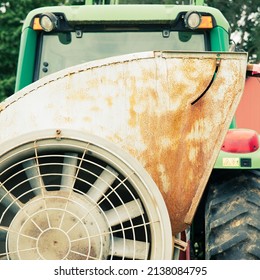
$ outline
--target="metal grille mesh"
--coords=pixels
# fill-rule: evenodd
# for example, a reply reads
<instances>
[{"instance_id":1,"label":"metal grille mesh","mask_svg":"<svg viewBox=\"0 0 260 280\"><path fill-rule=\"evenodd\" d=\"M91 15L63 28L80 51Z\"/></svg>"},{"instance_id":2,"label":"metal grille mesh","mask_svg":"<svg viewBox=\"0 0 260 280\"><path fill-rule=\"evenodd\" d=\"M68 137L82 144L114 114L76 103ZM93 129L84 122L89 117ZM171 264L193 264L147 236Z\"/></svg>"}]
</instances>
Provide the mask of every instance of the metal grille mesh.
<instances>
[{"instance_id":1,"label":"metal grille mesh","mask_svg":"<svg viewBox=\"0 0 260 280\"><path fill-rule=\"evenodd\" d=\"M136 171L123 160L104 148L93 144L71 139L52 139L48 138L29 142L15 148L2 157L1 161L0 186L0 259L86 259L90 260L101 259L159 259L165 257L164 240L164 226L161 220L161 214L153 193Z\"/></svg>"}]
</instances>

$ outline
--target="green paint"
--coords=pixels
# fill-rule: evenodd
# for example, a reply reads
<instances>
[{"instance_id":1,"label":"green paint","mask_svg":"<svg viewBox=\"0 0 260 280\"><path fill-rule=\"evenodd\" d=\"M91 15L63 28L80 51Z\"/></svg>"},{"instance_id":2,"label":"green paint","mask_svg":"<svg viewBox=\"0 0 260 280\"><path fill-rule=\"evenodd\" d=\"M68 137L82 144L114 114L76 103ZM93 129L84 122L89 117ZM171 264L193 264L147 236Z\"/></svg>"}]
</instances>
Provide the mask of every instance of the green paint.
<instances>
[{"instance_id":1,"label":"green paint","mask_svg":"<svg viewBox=\"0 0 260 280\"><path fill-rule=\"evenodd\" d=\"M27 29L24 29L21 36L21 40L19 56L17 71L15 92L21 89L29 84L33 82L34 68L36 51L37 39L37 35L35 31L30 28L25 28Z\"/></svg>"}]
</instances>

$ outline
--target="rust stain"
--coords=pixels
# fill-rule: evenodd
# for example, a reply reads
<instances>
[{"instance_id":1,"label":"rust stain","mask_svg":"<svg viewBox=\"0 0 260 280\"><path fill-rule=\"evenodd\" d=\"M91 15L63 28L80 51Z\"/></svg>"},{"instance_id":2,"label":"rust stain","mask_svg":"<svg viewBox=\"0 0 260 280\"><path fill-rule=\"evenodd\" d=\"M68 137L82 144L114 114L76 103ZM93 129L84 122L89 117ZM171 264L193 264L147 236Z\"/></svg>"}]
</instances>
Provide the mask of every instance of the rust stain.
<instances>
[{"instance_id":1,"label":"rust stain","mask_svg":"<svg viewBox=\"0 0 260 280\"><path fill-rule=\"evenodd\" d=\"M184 64L185 72L182 68L182 79L179 81L175 79L175 75L168 75L166 79L160 81L160 86L156 91L148 87L144 88L134 89L130 99L131 104L129 125L135 126L139 126L143 141L147 147L144 151L139 153L138 157L159 188L163 196L170 215L173 233L177 233L185 229L187 225L185 221L185 217L191 207L191 203L196 195L198 188L203 188L205 183L205 178L210 175L211 169L207 166L213 163L211 159L214 153L218 152L221 143L219 139L220 131L224 129L223 125L226 121L226 117L229 113L230 107L236 93L232 89L232 85L226 87L229 94L225 97L213 98L216 93L218 88L221 83L226 83L225 78L220 78L205 95L195 105L191 105L192 101L203 92L208 85L211 79L215 69L215 62L213 59L207 68L209 73L204 73L205 69L201 68L196 75L192 72L197 68L191 62ZM135 109L137 105L143 106L143 110L139 112ZM156 103L163 107L161 111L156 108ZM165 104L160 104L160 98L166 100ZM149 73L149 78L153 79L156 77ZM172 105L177 104L177 109ZM190 80L190 84L186 83Z\"/></svg>"},{"instance_id":2,"label":"rust stain","mask_svg":"<svg viewBox=\"0 0 260 280\"><path fill-rule=\"evenodd\" d=\"M136 103L137 105L138 103L136 85L134 77L132 77L131 80L131 89L132 95L131 93L129 101L130 105L129 111L130 117L128 123L129 126L134 127L137 125L137 114L135 110Z\"/></svg>"},{"instance_id":3,"label":"rust stain","mask_svg":"<svg viewBox=\"0 0 260 280\"><path fill-rule=\"evenodd\" d=\"M171 214L172 225L175 231L179 231L180 220L188 209L188 205L184 203L183 199L188 201L190 197L190 184L183 177L184 173L183 170L187 170L184 143L176 144L180 139L181 142L181 122L177 120L170 114L165 114L165 115L154 117L144 115L140 118L142 135L144 140L147 144L148 148L141 156L146 162L145 168L152 177L160 189L166 203L168 209ZM167 145L161 146L162 142L167 143ZM148 129L149 133L145 133Z\"/></svg>"},{"instance_id":4,"label":"rust stain","mask_svg":"<svg viewBox=\"0 0 260 280\"><path fill-rule=\"evenodd\" d=\"M92 118L88 116L84 117L84 122L86 123L90 123L92 120Z\"/></svg>"},{"instance_id":5,"label":"rust stain","mask_svg":"<svg viewBox=\"0 0 260 280\"><path fill-rule=\"evenodd\" d=\"M105 99L106 101L108 106L111 107L113 104L113 98L111 97L106 97Z\"/></svg>"},{"instance_id":6,"label":"rust stain","mask_svg":"<svg viewBox=\"0 0 260 280\"><path fill-rule=\"evenodd\" d=\"M90 109L91 111L96 112L100 111L100 107L98 106L92 106Z\"/></svg>"}]
</instances>

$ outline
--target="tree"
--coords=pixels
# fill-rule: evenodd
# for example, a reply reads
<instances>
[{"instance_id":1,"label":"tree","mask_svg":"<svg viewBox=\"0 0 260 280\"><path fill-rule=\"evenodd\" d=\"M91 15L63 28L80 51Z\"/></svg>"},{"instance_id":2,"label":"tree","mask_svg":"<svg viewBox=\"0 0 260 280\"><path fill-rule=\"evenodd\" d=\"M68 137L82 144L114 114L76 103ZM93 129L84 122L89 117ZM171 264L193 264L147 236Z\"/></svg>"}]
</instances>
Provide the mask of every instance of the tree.
<instances>
[{"instance_id":1,"label":"tree","mask_svg":"<svg viewBox=\"0 0 260 280\"><path fill-rule=\"evenodd\" d=\"M231 26L231 39L233 39L236 44L238 49L248 52L250 62L259 63L260 61L260 9L259 2L255 0L205 0L205 3L213 7L218 8L222 12L229 22Z\"/></svg>"},{"instance_id":2,"label":"tree","mask_svg":"<svg viewBox=\"0 0 260 280\"><path fill-rule=\"evenodd\" d=\"M0 56L0 100L2 100L6 97L11 95L14 91L16 68L18 58L20 35L21 35L22 23L25 17L29 11L35 8L48 5L57 5L62 1L54 0L24 0L18 1L14 0L10 0L7 2L1 3L0 10Z\"/></svg>"}]
</instances>

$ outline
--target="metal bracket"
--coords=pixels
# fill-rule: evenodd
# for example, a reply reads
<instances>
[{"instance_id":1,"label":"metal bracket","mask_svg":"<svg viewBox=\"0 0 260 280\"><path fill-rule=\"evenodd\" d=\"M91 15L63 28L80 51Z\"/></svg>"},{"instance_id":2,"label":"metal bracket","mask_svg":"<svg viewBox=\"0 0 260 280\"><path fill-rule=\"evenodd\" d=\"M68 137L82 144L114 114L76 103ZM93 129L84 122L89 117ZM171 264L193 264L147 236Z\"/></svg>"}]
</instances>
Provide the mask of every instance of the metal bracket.
<instances>
[{"instance_id":1,"label":"metal bracket","mask_svg":"<svg viewBox=\"0 0 260 280\"><path fill-rule=\"evenodd\" d=\"M62 130L58 129L56 131L56 140L60 141L61 139L61 131Z\"/></svg>"},{"instance_id":2,"label":"metal bracket","mask_svg":"<svg viewBox=\"0 0 260 280\"><path fill-rule=\"evenodd\" d=\"M188 243L179 239L175 238L174 241L174 248L180 249L182 251L186 251L188 244Z\"/></svg>"}]
</instances>

